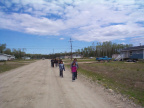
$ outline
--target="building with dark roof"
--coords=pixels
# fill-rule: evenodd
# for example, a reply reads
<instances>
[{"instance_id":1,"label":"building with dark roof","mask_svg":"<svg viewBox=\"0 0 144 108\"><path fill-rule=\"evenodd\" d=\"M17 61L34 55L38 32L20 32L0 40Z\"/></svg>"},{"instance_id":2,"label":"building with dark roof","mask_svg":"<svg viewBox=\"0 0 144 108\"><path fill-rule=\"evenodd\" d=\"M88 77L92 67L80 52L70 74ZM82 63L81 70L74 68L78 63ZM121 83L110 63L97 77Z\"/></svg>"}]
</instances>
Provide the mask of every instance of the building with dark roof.
<instances>
[{"instance_id":1,"label":"building with dark roof","mask_svg":"<svg viewBox=\"0 0 144 108\"><path fill-rule=\"evenodd\" d=\"M144 59L144 45L142 46L138 46L126 48L121 51L122 58L125 59Z\"/></svg>"}]
</instances>

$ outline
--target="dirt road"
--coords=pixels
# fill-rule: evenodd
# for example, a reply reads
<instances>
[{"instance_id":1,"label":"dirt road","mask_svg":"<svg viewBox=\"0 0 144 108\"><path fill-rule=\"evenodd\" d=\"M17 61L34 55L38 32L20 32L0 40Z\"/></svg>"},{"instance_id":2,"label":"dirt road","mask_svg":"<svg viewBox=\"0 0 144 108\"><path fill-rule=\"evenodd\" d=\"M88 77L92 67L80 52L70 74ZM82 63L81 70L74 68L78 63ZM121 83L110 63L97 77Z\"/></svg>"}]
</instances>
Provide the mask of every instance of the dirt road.
<instances>
[{"instance_id":1,"label":"dirt road","mask_svg":"<svg viewBox=\"0 0 144 108\"><path fill-rule=\"evenodd\" d=\"M68 68L64 73L64 78L60 78L59 76L59 72L58 67L56 68L51 68L49 60L41 60L36 62L16 69L0 74L0 108L116 108L116 105L107 101L106 100L103 96L101 96L102 92L100 93L99 94L99 90L95 91L85 84L84 84L82 80L78 79L74 82L71 81L71 74ZM122 108L121 106L117 105L117 108ZM124 107L127 108L129 107Z\"/></svg>"}]
</instances>

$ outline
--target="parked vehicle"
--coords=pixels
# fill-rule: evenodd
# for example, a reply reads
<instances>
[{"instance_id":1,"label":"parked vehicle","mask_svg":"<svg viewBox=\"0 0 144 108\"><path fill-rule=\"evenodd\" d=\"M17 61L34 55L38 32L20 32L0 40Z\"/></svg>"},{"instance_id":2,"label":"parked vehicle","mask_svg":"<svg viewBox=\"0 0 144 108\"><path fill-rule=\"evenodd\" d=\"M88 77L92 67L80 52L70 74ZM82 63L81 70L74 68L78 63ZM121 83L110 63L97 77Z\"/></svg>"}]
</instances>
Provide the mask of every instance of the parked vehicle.
<instances>
[{"instance_id":1,"label":"parked vehicle","mask_svg":"<svg viewBox=\"0 0 144 108\"><path fill-rule=\"evenodd\" d=\"M125 61L129 62L136 62L138 60L132 59L129 59Z\"/></svg>"},{"instance_id":2,"label":"parked vehicle","mask_svg":"<svg viewBox=\"0 0 144 108\"><path fill-rule=\"evenodd\" d=\"M42 59L43 60L45 60L44 56Z\"/></svg>"},{"instance_id":3,"label":"parked vehicle","mask_svg":"<svg viewBox=\"0 0 144 108\"><path fill-rule=\"evenodd\" d=\"M109 58L106 56L102 57L97 57L96 60L99 61L108 61L108 62L113 58Z\"/></svg>"}]
</instances>

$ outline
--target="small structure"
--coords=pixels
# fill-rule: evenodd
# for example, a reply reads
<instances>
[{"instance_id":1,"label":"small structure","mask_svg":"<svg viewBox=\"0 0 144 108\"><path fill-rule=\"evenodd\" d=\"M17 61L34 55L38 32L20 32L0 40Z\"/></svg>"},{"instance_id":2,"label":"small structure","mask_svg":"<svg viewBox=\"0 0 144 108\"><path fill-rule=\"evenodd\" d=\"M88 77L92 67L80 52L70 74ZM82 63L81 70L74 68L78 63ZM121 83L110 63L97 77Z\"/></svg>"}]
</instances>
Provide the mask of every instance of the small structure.
<instances>
[{"instance_id":1,"label":"small structure","mask_svg":"<svg viewBox=\"0 0 144 108\"><path fill-rule=\"evenodd\" d=\"M69 56L64 56L65 59L69 59L71 57Z\"/></svg>"},{"instance_id":2,"label":"small structure","mask_svg":"<svg viewBox=\"0 0 144 108\"><path fill-rule=\"evenodd\" d=\"M130 47L122 50L120 56L121 54L122 60L127 59L135 59L136 60L140 59L144 59L144 45L142 46L140 46Z\"/></svg>"},{"instance_id":3,"label":"small structure","mask_svg":"<svg viewBox=\"0 0 144 108\"><path fill-rule=\"evenodd\" d=\"M15 58L15 56L11 55L7 55L8 60L14 60Z\"/></svg>"},{"instance_id":4,"label":"small structure","mask_svg":"<svg viewBox=\"0 0 144 108\"><path fill-rule=\"evenodd\" d=\"M71 57L69 56L59 56L61 57L57 57L58 60L58 58L63 59L69 59Z\"/></svg>"},{"instance_id":5,"label":"small structure","mask_svg":"<svg viewBox=\"0 0 144 108\"><path fill-rule=\"evenodd\" d=\"M123 56L123 54L113 54L112 57L113 60L114 58L114 61L118 61L122 60Z\"/></svg>"},{"instance_id":6,"label":"small structure","mask_svg":"<svg viewBox=\"0 0 144 108\"><path fill-rule=\"evenodd\" d=\"M112 59L116 59L120 54L113 54L112 57Z\"/></svg>"},{"instance_id":7,"label":"small structure","mask_svg":"<svg viewBox=\"0 0 144 108\"><path fill-rule=\"evenodd\" d=\"M32 58L28 57L24 56L26 57L22 57L22 59L26 60L30 60Z\"/></svg>"},{"instance_id":8,"label":"small structure","mask_svg":"<svg viewBox=\"0 0 144 108\"><path fill-rule=\"evenodd\" d=\"M73 53L72 58L83 58L83 56L79 54L74 54Z\"/></svg>"}]
</instances>

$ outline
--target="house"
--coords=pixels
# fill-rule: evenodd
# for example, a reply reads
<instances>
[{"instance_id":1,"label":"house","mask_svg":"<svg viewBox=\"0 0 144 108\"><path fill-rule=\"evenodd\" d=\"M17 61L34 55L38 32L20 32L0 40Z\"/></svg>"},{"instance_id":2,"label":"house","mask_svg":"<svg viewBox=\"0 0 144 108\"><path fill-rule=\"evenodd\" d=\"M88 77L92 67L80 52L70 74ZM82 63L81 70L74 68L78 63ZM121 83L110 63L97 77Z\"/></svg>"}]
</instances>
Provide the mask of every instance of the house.
<instances>
[{"instance_id":1,"label":"house","mask_svg":"<svg viewBox=\"0 0 144 108\"><path fill-rule=\"evenodd\" d=\"M12 55L8 55L6 54L0 53L0 61L1 61L14 60L15 58L16 57Z\"/></svg>"},{"instance_id":2,"label":"house","mask_svg":"<svg viewBox=\"0 0 144 108\"><path fill-rule=\"evenodd\" d=\"M69 56L60 56L60 59L69 59L71 57ZM58 56L57 58L59 58Z\"/></svg>"},{"instance_id":3,"label":"house","mask_svg":"<svg viewBox=\"0 0 144 108\"><path fill-rule=\"evenodd\" d=\"M66 56L63 58L68 59L70 58L70 56Z\"/></svg>"},{"instance_id":4,"label":"house","mask_svg":"<svg viewBox=\"0 0 144 108\"><path fill-rule=\"evenodd\" d=\"M7 55L8 54L4 54L0 53L0 61L7 61L8 60Z\"/></svg>"},{"instance_id":5,"label":"house","mask_svg":"<svg viewBox=\"0 0 144 108\"><path fill-rule=\"evenodd\" d=\"M74 54L73 53L72 58L83 58L83 56L79 54Z\"/></svg>"},{"instance_id":6,"label":"house","mask_svg":"<svg viewBox=\"0 0 144 108\"><path fill-rule=\"evenodd\" d=\"M126 48L122 50L121 51L121 55L122 59L136 59L136 60L140 59L144 59L144 45L142 46L138 46Z\"/></svg>"},{"instance_id":7,"label":"house","mask_svg":"<svg viewBox=\"0 0 144 108\"><path fill-rule=\"evenodd\" d=\"M7 59L10 60L14 60L15 58L15 56L11 55L7 55Z\"/></svg>"},{"instance_id":8,"label":"house","mask_svg":"<svg viewBox=\"0 0 144 108\"><path fill-rule=\"evenodd\" d=\"M15 56L11 55L10 59L13 60L15 59Z\"/></svg>"},{"instance_id":9,"label":"house","mask_svg":"<svg viewBox=\"0 0 144 108\"><path fill-rule=\"evenodd\" d=\"M32 58L28 57L24 56L26 57L22 57L22 59L26 60L30 60Z\"/></svg>"}]
</instances>

